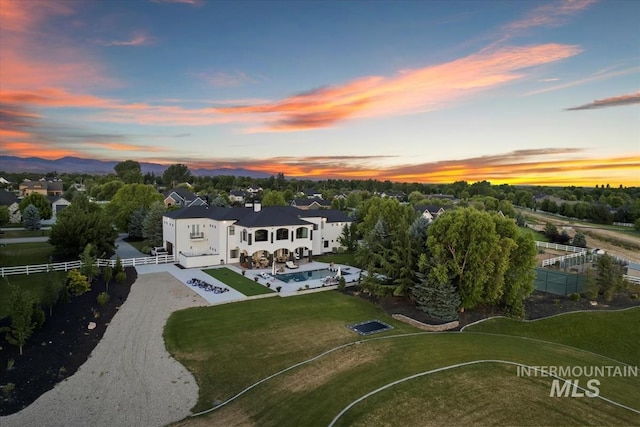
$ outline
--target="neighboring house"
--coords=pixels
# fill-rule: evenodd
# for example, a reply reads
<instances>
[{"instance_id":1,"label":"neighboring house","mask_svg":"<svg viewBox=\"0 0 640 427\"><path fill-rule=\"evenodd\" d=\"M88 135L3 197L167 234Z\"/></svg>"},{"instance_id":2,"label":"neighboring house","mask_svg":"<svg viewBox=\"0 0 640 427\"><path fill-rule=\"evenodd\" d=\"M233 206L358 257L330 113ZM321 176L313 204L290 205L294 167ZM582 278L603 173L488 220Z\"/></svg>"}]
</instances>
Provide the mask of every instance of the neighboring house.
<instances>
[{"instance_id":1,"label":"neighboring house","mask_svg":"<svg viewBox=\"0 0 640 427\"><path fill-rule=\"evenodd\" d=\"M445 212L445 209L441 207L433 205L416 205L414 207L415 211L419 213L430 222L436 219L440 215Z\"/></svg>"},{"instance_id":2,"label":"neighboring house","mask_svg":"<svg viewBox=\"0 0 640 427\"><path fill-rule=\"evenodd\" d=\"M12 193L2 189L0 189L0 206L7 206L9 210L10 223L20 223L22 218L20 213L19 206L20 200Z\"/></svg>"},{"instance_id":3,"label":"neighboring house","mask_svg":"<svg viewBox=\"0 0 640 427\"><path fill-rule=\"evenodd\" d=\"M260 187L254 187L252 186L247 188L246 192L250 193L250 194L255 196L256 195L263 192L263 189Z\"/></svg>"},{"instance_id":4,"label":"neighboring house","mask_svg":"<svg viewBox=\"0 0 640 427\"><path fill-rule=\"evenodd\" d=\"M403 201L405 198L405 193L401 191L398 192L394 191L385 191L380 194L381 197L386 198L391 198L395 199L399 201Z\"/></svg>"},{"instance_id":5,"label":"neighboring house","mask_svg":"<svg viewBox=\"0 0 640 427\"><path fill-rule=\"evenodd\" d=\"M52 214L51 221L54 222L57 220L57 215L63 210L71 204L71 202L60 196L48 196L48 198L51 203L52 210Z\"/></svg>"},{"instance_id":6,"label":"neighboring house","mask_svg":"<svg viewBox=\"0 0 640 427\"><path fill-rule=\"evenodd\" d=\"M168 207L171 206L187 207L192 206L199 206L206 205L206 201L201 198L190 191L184 188L179 187L172 190L169 190L164 193L164 205Z\"/></svg>"},{"instance_id":7,"label":"neighboring house","mask_svg":"<svg viewBox=\"0 0 640 427\"><path fill-rule=\"evenodd\" d=\"M308 212L289 206L260 207L256 204L253 208L239 207L228 208L205 206L194 206L168 212L163 216L163 242L169 253L175 254L177 260L183 267L196 267L234 263L240 263L247 267L270 265L272 260L279 262L335 251L340 245L338 241L345 225L352 221L346 214L336 210L327 210Z\"/></svg>"},{"instance_id":8,"label":"neighboring house","mask_svg":"<svg viewBox=\"0 0 640 427\"><path fill-rule=\"evenodd\" d=\"M640 278L640 263L636 263L630 262L627 267L627 275L636 278Z\"/></svg>"},{"instance_id":9,"label":"neighboring house","mask_svg":"<svg viewBox=\"0 0 640 427\"><path fill-rule=\"evenodd\" d=\"M63 185L62 181L25 181L19 184L20 197L25 197L30 195L36 193L40 194L44 196L58 196L62 195L63 191Z\"/></svg>"},{"instance_id":10,"label":"neighboring house","mask_svg":"<svg viewBox=\"0 0 640 427\"><path fill-rule=\"evenodd\" d=\"M247 199L247 193L241 190L231 190L229 193L229 200L233 203L237 203L244 204Z\"/></svg>"},{"instance_id":11,"label":"neighboring house","mask_svg":"<svg viewBox=\"0 0 640 427\"><path fill-rule=\"evenodd\" d=\"M326 209L331 208L332 205L330 201L325 200L316 198L297 198L291 201L291 205L299 209L306 210L322 209Z\"/></svg>"},{"instance_id":12,"label":"neighboring house","mask_svg":"<svg viewBox=\"0 0 640 427\"><path fill-rule=\"evenodd\" d=\"M428 199L433 199L448 200L455 204L459 203L460 199L456 198L454 195L440 194L429 194L424 197Z\"/></svg>"},{"instance_id":13,"label":"neighboring house","mask_svg":"<svg viewBox=\"0 0 640 427\"><path fill-rule=\"evenodd\" d=\"M322 193L321 191L313 189L306 189L302 191L302 195L303 195L308 198L322 199L323 198Z\"/></svg>"},{"instance_id":14,"label":"neighboring house","mask_svg":"<svg viewBox=\"0 0 640 427\"><path fill-rule=\"evenodd\" d=\"M0 184L10 184L10 181L6 180L4 177L0 177Z\"/></svg>"}]
</instances>

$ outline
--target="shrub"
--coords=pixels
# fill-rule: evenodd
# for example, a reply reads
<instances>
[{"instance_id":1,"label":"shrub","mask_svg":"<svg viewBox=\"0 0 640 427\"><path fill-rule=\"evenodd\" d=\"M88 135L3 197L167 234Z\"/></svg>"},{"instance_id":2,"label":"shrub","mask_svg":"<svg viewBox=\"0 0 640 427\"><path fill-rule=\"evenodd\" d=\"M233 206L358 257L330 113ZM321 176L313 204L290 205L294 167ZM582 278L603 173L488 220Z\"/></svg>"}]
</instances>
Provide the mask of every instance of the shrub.
<instances>
[{"instance_id":1,"label":"shrub","mask_svg":"<svg viewBox=\"0 0 640 427\"><path fill-rule=\"evenodd\" d=\"M10 371L14 368L15 362L15 360L13 359L9 359L7 362L7 366L6 370L9 371Z\"/></svg>"},{"instance_id":2,"label":"shrub","mask_svg":"<svg viewBox=\"0 0 640 427\"><path fill-rule=\"evenodd\" d=\"M121 284L125 282L127 278L126 272L123 270L116 274L116 281Z\"/></svg>"},{"instance_id":3,"label":"shrub","mask_svg":"<svg viewBox=\"0 0 640 427\"><path fill-rule=\"evenodd\" d=\"M102 307L104 307L109 300L110 299L110 295L106 292L101 292L97 297L97 303Z\"/></svg>"},{"instance_id":4,"label":"shrub","mask_svg":"<svg viewBox=\"0 0 640 427\"><path fill-rule=\"evenodd\" d=\"M149 246L145 246L143 247L142 247L141 251L144 255L145 254L149 255L151 252L151 247Z\"/></svg>"},{"instance_id":5,"label":"shrub","mask_svg":"<svg viewBox=\"0 0 640 427\"><path fill-rule=\"evenodd\" d=\"M570 295L570 299L574 301L579 301L580 299L580 294L578 293L573 293Z\"/></svg>"},{"instance_id":6,"label":"shrub","mask_svg":"<svg viewBox=\"0 0 640 427\"><path fill-rule=\"evenodd\" d=\"M338 283L338 290L340 291L344 291L346 286L346 281L344 277L342 276L341 276Z\"/></svg>"},{"instance_id":7,"label":"shrub","mask_svg":"<svg viewBox=\"0 0 640 427\"><path fill-rule=\"evenodd\" d=\"M90 290L90 284L86 276L80 273L76 268L68 272L67 279L67 283L66 287L68 292L70 296L76 296L81 295Z\"/></svg>"},{"instance_id":8,"label":"shrub","mask_svg":"<svg viewBox=\"0 0 640 427\"><path fill-rule=\"evenodd\" d=\"M1 387L3 392L5 396L8 396L15 388L15 384L13 383L7 383L7 384Z\"/></svg>"},{"instance_id":9,"label":"shrub","mask_svg":"<svg viewBox=\"0 0 640 427\"><path fill-rule=\"evenodd\" d=\"M32 316L31 320L34 326L35 330L37 330L41 328L45 322L46 316L44 311L40 308L38 304L34 304L33 309Z\"/></svg>"},{"instance_id":10,"label":"shrub","mask_svg":"<svg viewBox=\"0 0 640 427\"><path fill-rule=\"evenodd\" d=\"M276 288L277 292L280 292L281 290L281 286L279 286Z\"/></svg>"}]
</instances>

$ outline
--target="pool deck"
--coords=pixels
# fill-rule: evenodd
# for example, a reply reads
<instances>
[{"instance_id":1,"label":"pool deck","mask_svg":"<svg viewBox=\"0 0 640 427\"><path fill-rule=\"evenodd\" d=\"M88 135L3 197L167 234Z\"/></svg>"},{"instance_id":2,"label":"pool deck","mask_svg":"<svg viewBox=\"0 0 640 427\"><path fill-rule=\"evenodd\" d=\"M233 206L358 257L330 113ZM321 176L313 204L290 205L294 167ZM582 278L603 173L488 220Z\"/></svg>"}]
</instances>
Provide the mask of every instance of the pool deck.
<instances>
[{"instance_id":1,"label":"pool deck","mask_svg":"<svg viewBox=\"0 0 640 427\"><path fill-rule=\"evenodd\" d=\"M243 269L238 265L231 264L218 266L184 269L180 268L173 264L153 264L149 265L136 266L138 274L145 274L161 272L168 272L179 281L202 297L212 305L222 304L256 298L281 295L282 296L290 296L304 293L304 290L322 288L325 278L308 280L299 282L286 283L277 279L278 273L275 278L271 276L272 268L258 269ZM281 286L279 293L248 297L202 271L210 268L227 268L240 274L244 271L246 277L253 280L257 277L256 282L266 287L269 283L271 289L275 290ZM330 264L312 261L301 263L297 269L291 269L285 268L284 274L290 273L303 272L314 270L328 269ZM189 285L187 281L193 278L198 278L212 285L229 289L229 291L218 294ZM334 269L340 267L342 275L348 283L357 282L360 275L360 269L346 265L335 264ZM268 274L267 278L261 275Z\"/></svg>"}]
</instances>

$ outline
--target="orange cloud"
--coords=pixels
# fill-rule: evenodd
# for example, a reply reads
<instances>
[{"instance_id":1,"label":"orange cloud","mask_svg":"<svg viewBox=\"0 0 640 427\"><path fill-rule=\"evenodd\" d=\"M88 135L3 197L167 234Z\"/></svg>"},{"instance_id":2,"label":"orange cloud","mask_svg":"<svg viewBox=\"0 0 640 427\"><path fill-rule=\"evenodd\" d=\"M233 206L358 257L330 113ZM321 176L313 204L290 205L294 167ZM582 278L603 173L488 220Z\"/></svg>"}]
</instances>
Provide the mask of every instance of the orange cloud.
<instances>
[{"instance_id":1,"label":"orange cloud","mask_svg":"<svg viewBox=\"0 0 640 427\"><path fill-rule=\"evenodd\" d=\"M526 18L509 24L504 28L508 31L519 31L536 27L554 27L564 24L569 17L583 10L597 1L595 0L563 0L561 1L543 5L531 11Z\"/></svg>"},{"instance_id":2,"label":"orange cloud","mask_svg":"<svg viewBox=\"0 0 640 427\"><path fill-rule=\"evenodd\" d=\"M393 77L368 77L356 80L344 85L318 89L292 96L279 101L259 104L215 108L217 112L227 115L250 114L267 125L250 131L285 131L311 129L331 126L348 118L367 118L424 112L437 109L461 97L524 77L518 70L564 59L580 53L580 49L575 46L552 44L534 46L501 48L491 52L484 51L450 62L415 70L403 70Z\"/></svg>"},{"instance_id":3,"label":"orange cloud","mask_svg":"<svg viewBox=\"0 0 640 427\"><path fill-rule=\"evenodd\" d=\"M49 147L41 143L27 142L3 142L3 154L24 157L29 157L36 156L49 159L55 159L67 156L80 156L83 154L79 151L57 147Z\"/></svg>"},{"instance_id":4,"label":"orange cloud","mask_svg":"<svg viewBox=\"0 0 640 427\"><path fill-rule=\"evenodd\" d=\"M568 111L583 110L593 109L616 106L620 106L636 104L640 103L640 92L633 94L625 95L603 99L594 101L590 103L579 106L565 109Z\"/></svg>"}]
</instances>

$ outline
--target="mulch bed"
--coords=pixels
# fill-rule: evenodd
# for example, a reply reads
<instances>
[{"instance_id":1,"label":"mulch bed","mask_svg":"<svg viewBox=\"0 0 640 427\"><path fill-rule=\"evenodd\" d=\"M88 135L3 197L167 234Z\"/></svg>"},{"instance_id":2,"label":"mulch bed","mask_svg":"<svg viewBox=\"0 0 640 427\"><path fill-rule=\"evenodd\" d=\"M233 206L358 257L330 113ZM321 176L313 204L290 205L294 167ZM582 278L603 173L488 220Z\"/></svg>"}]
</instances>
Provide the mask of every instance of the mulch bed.
<instances>
[{"instance_id":1,"label":"mulch bed","mask_svg":"<svg viewBox=\"0 0 640 427\"><path fill-rule=\"evenodd\" d=\"M131 286L137 278L137 273L134 267L126 267L127 279L125 283L119 284L113 279L109 286L110 299L102 308L97 304L97 295L105 290L104 280L100 276L94 280L90 291L82 295L70 298L70 302L65 304L60 302L53 308L53 315L50 319L46 308L47 318L42 328L34 332L25 345L21 356L17 347L8 343L5 338L5 334L0 334L0 387L10 383L16 387L9 393L0 392L0 415L8 415L19 411L33 402L40 396L54 387L57 383L74 374L87 359L104 334L110 321L128 296ZM0 319L0 327L10 325L10 318ZM92 330L87 329L89 322L96 322L96 328ZM13 363L12 369L6 369Z\"/></svg>"},{"instance_id":2,"label":"mulch bed","mask_svg":"<svg viewBox=\"0 0 640 427\"><path fill-rule=\"evenodd\" d=\"M606 302L602 299L598 300L595 306L591 304L590 300L582 298L576 302L567 296L562 296L538 291L534 291L532 295L525 300L525 319L530 320L547 317L567 312L586 310L593 311L622 309L636 306L640 306L640 299L631 299L631 293L624 291L614 297L612 301ZM388 314L401 314L427 324L436 325L447 323L431 317L416 307L413 301L406 297L384 297L378 298L360 290L356 287L346 288L345 293L364 299L379 306ZM466 310L460 314L458 330L464 326L479 320L495 316L505 316L504 312L497 307L489 306L479 306L471 310Z\"/></svg>"}]
</instances>

